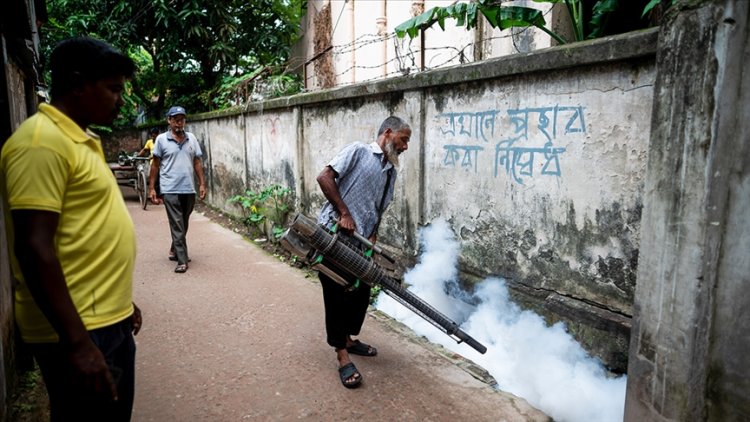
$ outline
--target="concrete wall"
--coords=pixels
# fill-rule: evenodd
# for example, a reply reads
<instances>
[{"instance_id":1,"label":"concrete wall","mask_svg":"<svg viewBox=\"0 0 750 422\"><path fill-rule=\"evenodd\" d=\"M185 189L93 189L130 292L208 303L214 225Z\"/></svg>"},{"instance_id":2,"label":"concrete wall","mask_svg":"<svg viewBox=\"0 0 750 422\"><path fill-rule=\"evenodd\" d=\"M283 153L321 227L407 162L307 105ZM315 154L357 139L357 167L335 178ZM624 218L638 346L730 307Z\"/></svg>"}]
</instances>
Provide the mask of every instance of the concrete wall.
<instances>
[{"instance_id":1,"label":"concrete wall","mask_svg":"<svg viewBox=\"0 0 750 422\"><path fill-rule=\"evenodd\" d=\"M564 320L575 335L614 370L624 372L637 264L643 187L653 91L656 32L646 32L492 60L400 78L277 99L238 110L189 117L190 130L196 133L206 149L210 204L239 215L240 208L227 202L232 195L278 183L294 189L297 211L316 214L323 200L314 178L340 148L352 141L371 142L383 118L396 113L411 123L414 132L398 176L396 199L384 217L380 241L399 249L406 261L415 259L418 227L439 218L448 219L462 246L461 266L466 279L494 275L509 278L519 300L547 315L551 321Z\"/></svg>"},{"instance_id":2,"label":"concrete wall","mask_svg":"<svg viewBox=\"0 0 750 422\"><path fill-rule=\"evenodd\" d=\"M494 273L513 279L545 307L556 307L564 303L587 307L584 302L595 303L601 312L612 312L608 318L620 322L620 316L631 314L637 264L642 189L646 163L654 71L651 61L624 66L620 63L570 69L542 75L536 74L429 90L426 105L424 211L421 221L447 217L461 240L464 269L481 277ZM582 340L591 347L624 351L607 359L616 361L621 369L626 363L627 336L618 337L617 344L604 346L599 336L584 329ZM626 335L626 326L618 330Z\"/></svg>"},{"instance_id":3,"label":"concrete wall","mask_svg":"<svg viewBox=\"0 0 750 422\"><path fill-rule=\"evenodd\" d=\"M109 162L113 162L117 161L118 156L121 151L131 154L140 151L148 136L145 130L132 129L119 131L111 134L103 132L97 132L102 138L102 146L106 160Z\"/></svg>"},{"instance_id":4,"label":"concrete wall","mask_svg":"<svg viewBox=\"0 0 750 422\"><path fill-rule=\"evenodd\" d=\"M659 41L658 66L649 162L645 188L641 246L626 404L626 421L750 421L750 354L750 291L750 139L750 71L750 4L743 0L721 0L682 10L663 25Z\"/></svg>"},{"instance_id":5,"label":"concrete wall","mask_svg":"<svg viewBox=\"0 0 750 422\"><path fill-rule=\"evenodd\" d=\"M216 119L210 119L197 122L191 121L189 129L195 133L202 145L206 160L206 175L209 187L210 203L238 215L241 208L229 204L228 199L235 195L241 194L248 190L258 191L275 183L288 187L296 193L301 187L297 178L300 156L297 151L299 109L285 108L271 110L261 113L242 113Z\"/></svg>"}]
</instances>

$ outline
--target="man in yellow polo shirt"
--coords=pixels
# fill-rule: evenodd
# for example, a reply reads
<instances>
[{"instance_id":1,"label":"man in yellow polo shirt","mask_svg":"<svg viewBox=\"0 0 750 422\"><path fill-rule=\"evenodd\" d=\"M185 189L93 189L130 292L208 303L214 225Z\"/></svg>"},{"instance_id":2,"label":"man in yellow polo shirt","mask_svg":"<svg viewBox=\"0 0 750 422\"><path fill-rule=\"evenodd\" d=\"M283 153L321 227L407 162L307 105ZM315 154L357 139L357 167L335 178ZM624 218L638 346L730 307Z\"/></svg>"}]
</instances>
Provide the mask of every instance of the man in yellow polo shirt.
<instances>
[{"instance_id":1,"label":"man in yellow polo shirt","mask_svg":"<svg viewBox=\"0 0 750 422\"><path fill-rule=\"evenodd\" d=\"M155 145L155 141L158 136L160 132L157 127L152 127L149 131L149 137L143 147L141 151L139 151L138 156L141 157L149 156L151 158L147 172L150 172L150 167L153 163L153 153ZM161 196L161 192L160 187L159 178L157 175L155 182L155 189L157 196ZM148 185L144 188L148 189Z\"/></svg>"},{"instance_id":2,"label":"man in yellow polo shirt","mask_svg":"<svg viewBox=\"0 0 750 422\"><path fill-rule=\"evenodd\" d=\"M154 146L155 139L159 135L159 131L157 127L152 127L149 131L149 137L143 147L138 154L139 157L145 157L147 156L152 157Z\"/></svg>"},{"instance_id":3,"label":"man in yellow polo shirt","mask_svg":"<svg viewBox=\"0 0 750 422\"><path fill-rule=\"evenodd\" d=\"M131 59L101 41L88 38L75 38L58 43L50 58L52 103L40 105L38 113L26 120L3 146L0 156L4 195L8 202L12 229L9 234L13 273L19 283L15 295L15 315L23 340L28 343L41 370L49 394L52 421L129 421L133 404L135 345L133 337L141 327L141 313L132 301L132 278L135 256L135 236L134 227L116 182L107 165L99 137L86 129L90 124L109 125L118 114L126 79L132 77L135 67Z\"/></svg>"}]
</instances>

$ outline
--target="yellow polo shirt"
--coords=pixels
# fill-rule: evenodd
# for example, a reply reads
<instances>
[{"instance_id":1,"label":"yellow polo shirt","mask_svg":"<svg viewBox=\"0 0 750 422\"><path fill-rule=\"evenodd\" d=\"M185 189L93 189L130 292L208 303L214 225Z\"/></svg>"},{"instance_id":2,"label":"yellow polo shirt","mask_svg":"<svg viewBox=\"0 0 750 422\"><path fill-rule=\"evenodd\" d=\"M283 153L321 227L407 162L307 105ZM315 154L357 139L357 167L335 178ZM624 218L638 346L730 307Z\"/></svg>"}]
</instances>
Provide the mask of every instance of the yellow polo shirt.
<instances>
[{"instance_id":1,"label":"yellow polo shirt","mask_svg":"<svg viewBox=\"0 0 750 422\"><path fill-rule=\"evenodd\" d=\"M149 157L150 159L149 164L153 164L153 158L154 140L153 138L149 138L146 142L143 148L149 150Z\"/></svg>"},{"instance_id":2,"label":"yellow polo shirt","mask_svg":"<svg viewBox=\"0 0 750 422\"><path fill-rule=\"evenodd\" d=\"M153 155L154 144L154 140L153 138L149 138L146 142L143 148L149 150L150 157L154 156Z\"/></svg>"},{"instance_id":3,"label":"yellow polo shirt","mask_svg":"<svg viewBox=\"0 0 750 422\"><path fill-rule=\"evenodd\" d=\"M58 213L60 217L55 239L55 246L70 294L82 320L88 330L104 327L123 320L132 314L132 278L136 249L134 226L116 181L105 160L100 139L94 134L83 130L69 118L51 105L41 104L38 112L25 121L6 142L0 155L0 170L4 178L4 188L10 210L42 210ZM12 225L9 225L9 234L12 270L20 283L15 292L15 316L24 340L31 343L57 342L57 335L37 306L26 285L13 251Z\"/></svg>"}]
</instances>

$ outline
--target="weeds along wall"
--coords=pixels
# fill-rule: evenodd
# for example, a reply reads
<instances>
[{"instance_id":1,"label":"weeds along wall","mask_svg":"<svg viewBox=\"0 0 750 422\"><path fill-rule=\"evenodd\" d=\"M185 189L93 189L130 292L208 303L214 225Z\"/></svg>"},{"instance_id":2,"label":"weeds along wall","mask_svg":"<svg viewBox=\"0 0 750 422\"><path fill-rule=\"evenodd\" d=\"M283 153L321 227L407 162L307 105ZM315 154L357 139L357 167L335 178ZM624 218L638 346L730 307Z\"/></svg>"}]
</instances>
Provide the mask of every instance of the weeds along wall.
<instances>
[{"instance_id":1,"label":"weeds along wall","mask_svg":"<svg viewBox=\"0 0 750 422\"><path fill-rule=\"evenodd\" d=\"M204 145L210 204L239 216L242 209L228 199L247 190L257 191L275 183L292 189L296 211L316 215L324 199L316 183L316 176L341 147L351 142L373 142L382 119L393 114L408 120L414 132L407 152L402 155L394 202L384 216L379 241L399 251L406 264L413 263L419 249L418 228L441 218L448 221L461 245L461 271L468 284L492 275L507 278L518 301L548 317L549 322L564 321L581 342L616 372L625 372L638 258L642 201L651 117L657 33L651 30L358 85L349 86L249 104L234 110L190 116L188 124Z\"/></svg>"}]
</instances>

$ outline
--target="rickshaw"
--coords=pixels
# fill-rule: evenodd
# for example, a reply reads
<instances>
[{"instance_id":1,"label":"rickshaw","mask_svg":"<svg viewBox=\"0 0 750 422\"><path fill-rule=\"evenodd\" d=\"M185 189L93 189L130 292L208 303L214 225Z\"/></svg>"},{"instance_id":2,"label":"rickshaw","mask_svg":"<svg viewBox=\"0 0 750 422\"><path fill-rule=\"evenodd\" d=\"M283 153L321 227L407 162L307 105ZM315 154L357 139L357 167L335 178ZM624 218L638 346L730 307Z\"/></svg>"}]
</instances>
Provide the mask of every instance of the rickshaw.
<instances>
[{"instance_id":1,"label":"rickshaw","mask_svg":"<svg viewBox=\"0 0 750 422\"><path fill-rule=\"evenodd\" d=\"M135 190L139 198L140 204L145 211L148 204L148 175L150 170L149 157L138 157L137 153L131 156L122 150L118 155L118 161L115 163L108 163L111 170L116 178L118 185L131 187Z\"/></svg>"}]
</instances>

